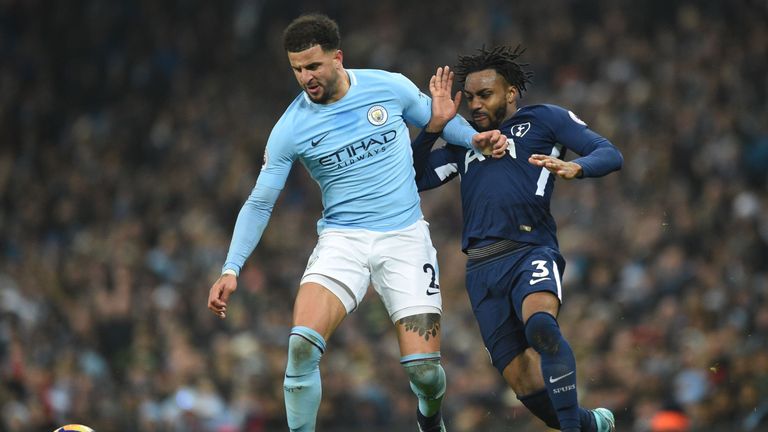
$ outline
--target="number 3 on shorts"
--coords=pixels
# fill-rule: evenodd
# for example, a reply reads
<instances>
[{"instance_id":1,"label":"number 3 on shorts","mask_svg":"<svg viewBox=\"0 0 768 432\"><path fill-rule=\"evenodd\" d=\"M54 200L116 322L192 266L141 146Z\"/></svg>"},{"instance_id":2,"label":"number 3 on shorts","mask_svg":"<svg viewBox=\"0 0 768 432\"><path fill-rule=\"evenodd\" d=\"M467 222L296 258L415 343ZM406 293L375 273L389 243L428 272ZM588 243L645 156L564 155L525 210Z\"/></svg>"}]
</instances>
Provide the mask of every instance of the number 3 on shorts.
<instances>
[{"instance_id":1,"label":"number 3 on shorts","mask_svg":"<svg viewBox=\"0 0 768 432\"><path fill-rule=\"evenodd\" d=\"M547 261L541 260L534 260L531 264L537 269L532 273L531 278L529 282L530 285L534 285L540 282L547 280L551 280L549 268L548 270L546 266Z\"/></svg>"},{"instance_id":2,"label":"number 3 on shorts","mask_svg":"<svg viewBox=\"0 0 768 432\"><path fill-rule=\"evenodd\" d=\"M556 262L551 261L552 269L551 273L547 266L548 262L544 260L535 260L530 263L535 267L535 271L531 274L531 278L529 281L529 285L533 286L541 282L554 279L557 287L557 298L562 299L562 290L559 270Z\"/></svg>"}]
</instances>

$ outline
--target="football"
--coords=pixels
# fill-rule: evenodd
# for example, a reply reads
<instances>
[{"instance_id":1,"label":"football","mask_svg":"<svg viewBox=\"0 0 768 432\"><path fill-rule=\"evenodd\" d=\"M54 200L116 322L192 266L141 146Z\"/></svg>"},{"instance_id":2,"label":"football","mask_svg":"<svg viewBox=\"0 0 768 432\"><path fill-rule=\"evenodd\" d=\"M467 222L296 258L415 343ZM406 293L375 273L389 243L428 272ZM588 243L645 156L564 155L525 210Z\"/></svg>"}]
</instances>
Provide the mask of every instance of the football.
<instances>
[{"instance_id":1,"label":"football","mask_svg":"<svg viewBox=\"0 0 768 432\"><path fill-rule=\"evenodd\" d=\"M58 428L54 431L52 432L95 432L94 430L87 426L76 424L70 424Z\"/></svg>"}]
</instances>

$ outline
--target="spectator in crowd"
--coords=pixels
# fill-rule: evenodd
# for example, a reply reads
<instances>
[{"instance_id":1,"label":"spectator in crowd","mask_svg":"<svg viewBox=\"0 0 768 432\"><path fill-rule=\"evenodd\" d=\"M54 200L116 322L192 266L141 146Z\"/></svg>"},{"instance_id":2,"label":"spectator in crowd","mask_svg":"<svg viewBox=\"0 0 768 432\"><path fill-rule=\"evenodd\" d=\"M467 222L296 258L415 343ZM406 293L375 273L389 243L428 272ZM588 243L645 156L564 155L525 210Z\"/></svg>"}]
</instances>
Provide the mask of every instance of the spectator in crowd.
<instances>
[{"instance_id":1,"label":"spectator in crowd","mask_svg":"<svg viewBox=\"0 0 768 432\"><path fill-rule=\"evenodd\" d=\"M664 409L654 414L650 422L650 432L688 432L690 429L690 421L685 413L675 409Z\"/></svg>"}]
</instances>

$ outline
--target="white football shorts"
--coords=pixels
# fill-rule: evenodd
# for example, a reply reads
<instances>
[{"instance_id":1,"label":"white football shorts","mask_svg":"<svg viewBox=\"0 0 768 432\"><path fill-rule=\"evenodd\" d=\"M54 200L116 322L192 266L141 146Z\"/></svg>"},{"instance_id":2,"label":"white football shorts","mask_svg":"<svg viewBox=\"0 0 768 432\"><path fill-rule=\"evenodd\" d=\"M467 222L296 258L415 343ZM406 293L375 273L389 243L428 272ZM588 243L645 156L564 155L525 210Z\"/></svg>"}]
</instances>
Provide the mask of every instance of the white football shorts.
<instances>
[{"instance_id":1,"label":"white football shorts","mask_svg":"<svg viewBox=\"0 0 768 432\"><path fill-rule=\"evenodd\" d=\"M368 288L371 284L382 300L393 322L408 316L427 313L441 313L442 307L436 251L432 244L427 222L422 219L404 229L387 232L378 232L360 229L325 229L320 235L316 246L308 261L301 283L314 282L323 286L335 294L345 306L348 314L355 310L366 294Z\"/></svg>"}]
</instances>

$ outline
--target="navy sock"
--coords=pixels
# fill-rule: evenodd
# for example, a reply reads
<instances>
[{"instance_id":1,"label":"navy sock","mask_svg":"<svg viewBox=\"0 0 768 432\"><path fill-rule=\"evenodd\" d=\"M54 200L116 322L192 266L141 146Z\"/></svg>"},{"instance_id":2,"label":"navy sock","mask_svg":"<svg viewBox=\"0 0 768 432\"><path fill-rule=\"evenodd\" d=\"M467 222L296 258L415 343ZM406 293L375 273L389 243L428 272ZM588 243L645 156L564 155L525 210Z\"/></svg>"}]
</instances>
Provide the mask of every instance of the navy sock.
<instances>
[{"instance_id":1,"label":"navy sock","mask_svg":"<svg viewBox=\"0 0 768 432\"><path fill-rule=\"evenodd\" d=\"M532 394L518 397L522 404L533 414L544 422L549 428L560 430L560 424L557 417L557 414L551 402L546 388Z\"/></svg>"},{"instance_id":2,"label":"navy sock","mask_svg":"<svg viewBox=\"0 0 768 432\"><path fill-rule=\"evenodd\" d=\"M597 432L597 426L595 418L591 411L583 408L579 407L579 416L581 427L581 432Z\"/></svg>"},{"instance_id":3,"label":"navy sock","mask_svg":"<svg viewBox=\"0 0 768 432\"><path fill-rule=\"evenodd\" d=\"M555 410L550 399L546 388L531 394L518 397L522 404L535 416L540 419L550 428L560 430L560 424ZM589 410L579 407L579 418L582 432L597 432L594 416Z\"/></svg>"},{"instance_id":4,"label":"navy sock","mask_svg":"<svg viewBox=\"0 0 768 432\"><path fill-rule=\"evenodd\" d=\"M543 377L549 398L556 412L562 431L581 431L581 426L579 408L577 399L575 359L572 351L569 345L562 336L557 322L553 316L544 312L539 312L532 315L528 320L525 326L525 331L528 342L540 355Z\"/></svg>"}]
</instances>

